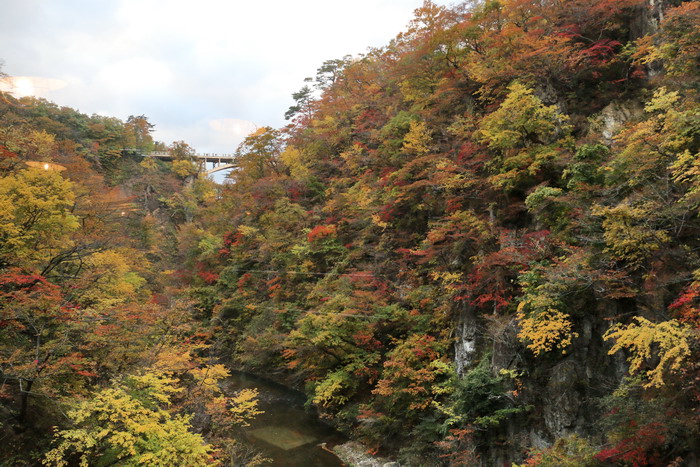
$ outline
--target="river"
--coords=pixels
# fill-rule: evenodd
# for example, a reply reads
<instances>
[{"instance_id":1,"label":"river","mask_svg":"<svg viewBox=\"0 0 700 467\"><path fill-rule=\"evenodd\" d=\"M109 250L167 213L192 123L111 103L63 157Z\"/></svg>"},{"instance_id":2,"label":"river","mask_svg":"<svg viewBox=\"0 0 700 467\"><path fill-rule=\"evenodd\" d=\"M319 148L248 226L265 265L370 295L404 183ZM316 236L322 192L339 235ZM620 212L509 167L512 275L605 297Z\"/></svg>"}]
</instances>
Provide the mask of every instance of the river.
<instances>
[{"instance_id":1,"label":"river","mask_svg":"<svg viewBox=\"0 0 700 467\"><path fill-rule=\"evenodd\" d=\"M329 447L347 440L344 436L328 425L320 421L315 414L309 412L304 409L305 396L302 394L271 382L243 373L236 372L227 380L226 387L227 393L246 388L256 388L259 393L259 409L265 412L257 417L244 430L247 441L273 462L268 465L291 467L339 467L344 465L336 456L323 447L326 443Z\"/></svg>"}]
</instances>

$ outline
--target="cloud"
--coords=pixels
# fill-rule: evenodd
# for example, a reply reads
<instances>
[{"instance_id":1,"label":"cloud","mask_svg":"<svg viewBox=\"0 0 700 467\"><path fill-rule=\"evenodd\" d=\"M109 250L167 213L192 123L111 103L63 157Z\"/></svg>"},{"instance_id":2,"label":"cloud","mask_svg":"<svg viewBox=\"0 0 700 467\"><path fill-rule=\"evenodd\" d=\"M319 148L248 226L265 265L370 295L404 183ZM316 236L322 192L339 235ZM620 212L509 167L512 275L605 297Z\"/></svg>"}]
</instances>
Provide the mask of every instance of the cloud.
<instances>
[{"instance_id":1,"label":"cloud","mask_svg":"<svg viewBox=\"0 0 700 467\"><path fill-rule=\"evenodd\" d=\"M28 76L14 76L8 77L0 78L0 91L9 93L18 98L30 96L41 97L47 98L51 91L62 89L67 85L67 81L51 78Z\"/></svg>"},{"instance_id":2,"label":"cloud","mask_svg":"<svg viewBox=\"0 0 700 467\"><path fill-rule=\"evenodd\" d=\"M43 76L67 82L63 88L50 90L43 96L87 113L101 112L124 119L131 115L146 115L156 126L156 137L162 141L184 140L202 152L231 152L243 138L248 128L243 122L259 121L261 125L284 126L283 112L292 104L291 94L303 86L303 77L314 76L322 61L365 52L367 48L385 45L405 27L422 0L355 0L351 2L330 2L326 0L268 0L256 2L244 0L169 0L107 0L96 2L81 0L23 0L6 4L0 17L0 40L6 73L19 76Z\"/></svg>"},{"instance_id":3,"label":"cloud","mask_svg":"<svg viewBox=\"0 0 700 467\"><path fill-rule=\"evenodd\" d=\"M251 121L233 118L223 118L205 121L198 121L176 126L161 126L157 124L153 135L156 140L168 143L178 140L183 140L194 147L198 153L233 153L246 136L260 127Z\"/></svg>"},{"instance_id":4,"label":"cloud","mask_svg":"<svg viewBox=\"0 0 700 467\"><path fill-rule=\"evenodd\" d=\"M145 57L135 57L104 65L98 71L97 78L100 82L98 86L114 91L136 95L157 92L170 87L173 82L173 74L167 63Z\"/></svg>"},{"instance_id":5,"label":"cloud","mask_svg":"<svg viewBox=\"0 0 700 467\"><path fill-rule=\"evenodd\" d=\"M244 138L259 128L259 126L253 122L245 120L230 118L226 118L209 121L209 126L216 131L234 136L237 138Z\"/></svg>"}]
</instances>

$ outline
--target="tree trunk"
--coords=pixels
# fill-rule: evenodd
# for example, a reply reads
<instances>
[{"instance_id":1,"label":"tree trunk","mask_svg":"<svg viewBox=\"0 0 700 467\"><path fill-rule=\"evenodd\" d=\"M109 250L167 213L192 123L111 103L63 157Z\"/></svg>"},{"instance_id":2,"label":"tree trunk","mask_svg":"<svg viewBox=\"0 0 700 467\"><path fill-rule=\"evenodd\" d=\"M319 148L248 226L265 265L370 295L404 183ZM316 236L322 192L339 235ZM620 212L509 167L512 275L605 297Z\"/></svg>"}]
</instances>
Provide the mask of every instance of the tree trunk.
<instances>
[{"instance_id":1,"label":"tree trunk","mask_svg":"<svg viewBox=\"0 0 700 467\"><path fill-rule=\"evenodd\" d=\"M19 413L17 419L20 424L24 425L26 417L28 406L28 402L31 390L34 380L27 380L26 383L27 383L26 388L22 388L21 383L22 380L20 380L21 404Z\"/></svg>"}]
</instances>

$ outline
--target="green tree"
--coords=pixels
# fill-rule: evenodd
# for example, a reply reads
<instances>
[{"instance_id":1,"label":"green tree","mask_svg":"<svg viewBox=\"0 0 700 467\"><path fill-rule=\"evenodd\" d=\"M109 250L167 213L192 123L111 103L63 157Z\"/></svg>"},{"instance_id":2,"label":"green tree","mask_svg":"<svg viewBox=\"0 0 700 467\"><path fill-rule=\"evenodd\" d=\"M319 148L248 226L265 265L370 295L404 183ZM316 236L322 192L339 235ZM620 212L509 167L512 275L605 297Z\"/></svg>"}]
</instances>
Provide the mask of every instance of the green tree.
<instances>
[{"instance_id":1,"label":"green tree","mask_svg":"<svg viewBox=\"0 0 700 467\"><path fill-rule=\"evenodd\" d=\"M284 116L287 121L296 115L300 115L308 119L311 116L313 96L313 91L307 84L298 91L292 94L295 104L289 107L289 109L285 112ZM306 78L305 81L310 81L312 78Z\"/></svg>"},{"instance_id":2,"label":"green tree","mask_svg":"<svg viewBox=\"0 0 700 467\"><path fill-rule=\"evenodd\" d=\"M137 116L129 116L125 125L125 146L130 149L135 149L141 153L147 153L153 150L154 142L151 133L155 125L149 122L147 117L143 115Z\"/></svg>"}]
</instances>

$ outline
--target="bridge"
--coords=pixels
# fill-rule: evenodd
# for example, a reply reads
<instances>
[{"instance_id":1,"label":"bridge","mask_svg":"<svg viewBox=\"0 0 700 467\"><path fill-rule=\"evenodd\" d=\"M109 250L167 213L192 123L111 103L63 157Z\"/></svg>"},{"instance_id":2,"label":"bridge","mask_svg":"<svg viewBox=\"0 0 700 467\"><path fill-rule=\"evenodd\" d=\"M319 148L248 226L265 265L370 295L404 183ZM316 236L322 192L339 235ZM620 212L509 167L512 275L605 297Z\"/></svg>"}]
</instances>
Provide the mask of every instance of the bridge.
<instances>
[{"instance_id":1,"label":"bridge","mask_svg":"<svg viewBox=\"0 0 700 467\"><path fill-rule=\"evenodd\" d=\"M233 169L237 168L235 154L203 153L198 153L193 155L194 160L198 162L203 169L206 175L210 175L214 173L228 169ZM173 157L172 154L166 151L154 151L143 156L150 157L166 161L172 161ZM207 170L207 163L212 164L212 168Z\"/></svg>"}]
</instances>

